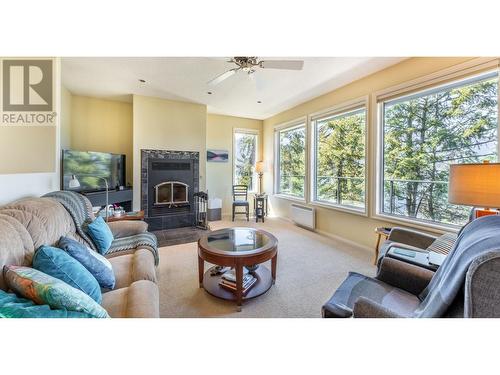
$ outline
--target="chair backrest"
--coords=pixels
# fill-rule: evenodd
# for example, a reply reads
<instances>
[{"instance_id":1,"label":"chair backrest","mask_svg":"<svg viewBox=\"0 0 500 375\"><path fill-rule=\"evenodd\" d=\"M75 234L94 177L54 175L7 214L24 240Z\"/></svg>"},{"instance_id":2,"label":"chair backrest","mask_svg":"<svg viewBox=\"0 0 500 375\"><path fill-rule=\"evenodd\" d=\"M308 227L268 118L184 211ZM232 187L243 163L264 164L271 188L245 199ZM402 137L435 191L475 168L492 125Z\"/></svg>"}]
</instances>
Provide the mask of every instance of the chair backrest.
<instances>
[{"instance_id":1,"label":"chair backrest","mask_svg":"<svg viewBox=\"0 0 500 375\"><path fill-rule=\"evenodd\" d=\"M475 259L491 252L495 252L500 250L500 216L496 215L491 215L479 218L467 224L462 230L453 248L443 263L439 268L427 287L419 296L422 301L415 313L415 317L436 317L443 316L447 309L452 305L455 298L464 284L467 272L471 264Z\"/></svg>"},{"instance_id":2,"label":"chair backrest","mask_svg":"<svg viewBox=\"0 0 500 375\"><path fill-rule=\"evenodd\" d=\"M233 201L240 200L248 201L248 186L246 185L233 185ZM241 198L245 197L244 198L244 199Z\"/></svg>"}]
</instances>

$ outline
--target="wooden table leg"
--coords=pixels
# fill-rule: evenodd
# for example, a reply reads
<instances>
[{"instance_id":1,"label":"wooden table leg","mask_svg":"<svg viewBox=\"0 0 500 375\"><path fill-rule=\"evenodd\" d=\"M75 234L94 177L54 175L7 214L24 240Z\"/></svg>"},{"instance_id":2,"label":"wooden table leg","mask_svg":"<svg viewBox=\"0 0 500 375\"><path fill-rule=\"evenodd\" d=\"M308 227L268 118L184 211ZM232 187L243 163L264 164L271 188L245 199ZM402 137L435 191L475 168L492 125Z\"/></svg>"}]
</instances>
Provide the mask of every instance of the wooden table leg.
<instances>
[{"instance_id":1,"label":"wooden table leg","mask_svg":"<svg viewBox=\"0 0 500 375\"><path fill-rule=\"evenodd\" d=\"M199 255L198 258L198 264L199 282L199 287L202 288L203 286L204 268L204 261Z\"/></svg>"},{"instance_id":2,"label":"wooden table leg","mask_svg":"<svg viewBox=\"0 0 500 375\"><path fill-rule=\"evenodd\" d=\"M277 261L277 260L277 252L271 260L271 266L272 282L274 284L276 280Z\"/></svg>"},{"instance_id":3,"label":"wooden table leg","mask_svg":"<svg viewBox=\"0 0 500 375\"><path fill-rule=\"evenodd\" d=\"M374 264L376 265L379 253L379 247L381 238L381 234L378 234L377 245L376 243L375 251Z\"/></svg>"},{"instance_id":4,"label":"wooden table leg","mask_svg":"<svg viewBox=\"0 0 500 375\"><path fill-rule=\"evenodd\" d=\"M236 272L236 290L237 308L237 312L241 311L242 302L243 290L243 267L241 264L237 264L235 268Z\"/></svg>"}]
</instances>

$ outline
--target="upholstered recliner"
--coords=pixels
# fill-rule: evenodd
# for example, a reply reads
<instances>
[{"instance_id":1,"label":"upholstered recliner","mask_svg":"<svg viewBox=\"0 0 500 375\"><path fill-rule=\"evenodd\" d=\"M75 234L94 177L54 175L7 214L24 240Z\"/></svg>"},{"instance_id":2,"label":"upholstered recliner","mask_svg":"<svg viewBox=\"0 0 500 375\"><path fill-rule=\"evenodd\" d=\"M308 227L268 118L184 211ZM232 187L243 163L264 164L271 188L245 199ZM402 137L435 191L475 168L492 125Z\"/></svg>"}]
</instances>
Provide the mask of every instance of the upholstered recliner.
<instances>
[{"instance_id":1,"label":"upholstered recliner","mask_svg":"<svg viewBox=\"0 0 500 375\"><path fill-rule=\"evenodd\" d=\"M385 317L500 317L500 216L488 216L473 221L463 228L453 248L440 268L435 272L395 259L385 257L381 260L377 275L374 278L351 272L322 309L322 317L367 317L372 318Z\"/></svg>"}]
</instances>

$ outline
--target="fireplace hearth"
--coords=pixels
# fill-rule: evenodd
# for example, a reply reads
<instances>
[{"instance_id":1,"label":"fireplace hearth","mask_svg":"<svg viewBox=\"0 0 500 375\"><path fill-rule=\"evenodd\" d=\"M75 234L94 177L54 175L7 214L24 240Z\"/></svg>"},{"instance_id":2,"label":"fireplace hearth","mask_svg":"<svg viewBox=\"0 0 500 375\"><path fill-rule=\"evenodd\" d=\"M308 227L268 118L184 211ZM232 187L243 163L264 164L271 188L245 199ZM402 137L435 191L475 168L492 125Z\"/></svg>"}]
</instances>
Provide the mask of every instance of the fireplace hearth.
<instances>
[{"instance_id":1,"label":"fireplace hearth","mask_svg":"<svg viewBox=\"0 0 500 375\"><path fill-rule=\"evenodd\" d=\"M195 225L195 214L194 195L199 189L199 153L187 151L145 150L141 150L141 207L145 212L145 219L148 223L151 231L191 226Z\"/></svg>"}]
</instances>

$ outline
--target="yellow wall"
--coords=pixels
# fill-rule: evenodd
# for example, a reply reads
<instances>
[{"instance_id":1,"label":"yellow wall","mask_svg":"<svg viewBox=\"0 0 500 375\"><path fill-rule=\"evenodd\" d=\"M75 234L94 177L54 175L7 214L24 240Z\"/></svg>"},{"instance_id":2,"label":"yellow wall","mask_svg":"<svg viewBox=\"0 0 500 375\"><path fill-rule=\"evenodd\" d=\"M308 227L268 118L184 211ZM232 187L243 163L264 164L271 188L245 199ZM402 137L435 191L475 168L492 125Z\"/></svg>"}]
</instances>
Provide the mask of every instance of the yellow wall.
<instances>
[{"instance_id":1,"label":"yellow wall","mask_svg":"<svg viewBox=\"0 0 500 375\"><path fill-rule=\"evenodd\" d=\"M60 122L61 126L60 135L60 141L61 149L71 149L71 114L72 96L71 92L63 86L61 88L61 107Z\"/></svg>"},{"instance_id":2,"label":"yellow wall","mask_svg":"<svg viewBox=\"0 0 500 375\"><path fill-rule=\"evenodd\" d=\"M260 160L262 153L262 135L263 121L251 119L230 116L211 114L207 114L207 126L206 145L207 149L227 150L229 153L229 160L227 163L213 162L207 162L207 187L210 198L217 197L223 200L222 212L226 215L231 212L232 192L233 154L233 130L238 128L245 129L251 129L259 131L257 160Z\"/></svg>"},{"instance_id":3,"label":"yellow wall","mask_svg":"<svg viewBox=\"0 0 500 375\"><path fill-rule=\"evenodd\" d=\"M271 162L274 158L274 126L328 108L346 101L362 97L383 89L453 66L471 59L472 58L436 58L412 58L364 78L278 114L264 121L264 160ZM370 218L326 208L317 208L316 224L318 231L335 236L339 236L367 247L373 247L376 239L373 231L376 226L395 226L393 224ZM276 197L271 200L273 212L280 216L288 217L291 201ZM372 118L368 118L369 140L368 145L368 155L375 146L375 124L370 123ZM269 192L273 191L273 171L264 174L265 190ZM374 161L368 156L368 167L371 172ZM372 181L372 176L368 175L368 181Z\"/></svg>"},{"instance_id":4,"label":"yellow wall","mask_svg":"<svg viewBox=\"0 0 500 375\"><path fill-rule=\"evenodd\" d=\"M70 148L75 150L105 152L121 154L125 154L127 167L127 183L133 184L133 163L132 140L133 128L132 104L130 103L73 95L71 98L71 124L70 137L71 141Z\"/></svg>"},{"instance_id":5,"label":"yellow wall","mask_svg":"<svg viewBox=\"0 0 500 375\"><path fill-rule=\"evenodd\" d=\"M24 197L42 195L51 191L58 190L60 186L59 168L60 142L59 138L61 105L60 58L54 58L54 97L55 125L44 126L18 125L14 126L0 125L0 206Z\"/></svg>"},{"instance_id":6,"label":"yellow wall","mask_svg":"<svg viewBox=\"0 0 500 375\"><path fill-rule=\"evenodd\" d=\"M204 190L206 186L206 127L207 117L205 105L174 101L157 98L133 95L133 141L134 163L134 209L140 209L140 174L141 162L140 157L141 149L175 150L184 151L198 151L200 155L200 190Z\"/></svg>"}]
</instances>

